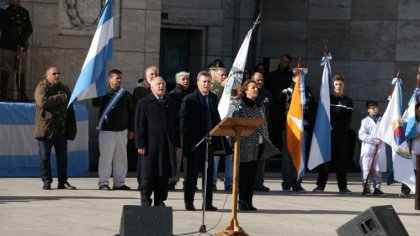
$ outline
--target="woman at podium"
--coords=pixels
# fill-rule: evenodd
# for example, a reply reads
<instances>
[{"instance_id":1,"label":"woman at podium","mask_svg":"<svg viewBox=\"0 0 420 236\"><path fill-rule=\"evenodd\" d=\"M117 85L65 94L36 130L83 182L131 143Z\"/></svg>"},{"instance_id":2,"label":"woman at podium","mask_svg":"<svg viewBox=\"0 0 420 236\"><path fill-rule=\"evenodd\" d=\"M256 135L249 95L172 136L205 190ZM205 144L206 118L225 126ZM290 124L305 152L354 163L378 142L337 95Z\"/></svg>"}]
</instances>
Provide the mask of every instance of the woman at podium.
<instances>
[{"instance_id":1,"label":"woman at podium","mask_svg":"<svg viewBox=\"0 0 420 236\"><path fill-rule=\"evenodd\" d=\"M268 137L268 132L267 125L264 114L265 114L264 107L258 98L258 90L256 82L252 80L246 80L241 87L241 93L238 100L234 104L233 117L244 118L264 118L264 123L260 126L250 135L241 137L239 173L239 200L238 205L240 210L249 211L253 211L257 210L252 203L253 192L256 174L257 164L261 156L265 141L271 144Z\"/></svg>"}]
</instances>

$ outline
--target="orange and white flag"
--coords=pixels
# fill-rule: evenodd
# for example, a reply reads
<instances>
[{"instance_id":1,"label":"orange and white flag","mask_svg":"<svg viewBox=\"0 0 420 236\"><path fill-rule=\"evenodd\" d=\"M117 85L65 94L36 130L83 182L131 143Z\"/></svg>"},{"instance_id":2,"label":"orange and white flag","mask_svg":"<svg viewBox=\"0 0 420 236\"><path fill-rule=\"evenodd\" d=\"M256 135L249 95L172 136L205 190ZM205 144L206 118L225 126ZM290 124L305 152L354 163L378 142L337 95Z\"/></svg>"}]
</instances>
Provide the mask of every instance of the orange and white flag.
<instances>
[{"instance_id":1,"label":"orange and white flag","mask_svg":"<svg viewBox=\"0 0 420 236\"><path fill-rule=\"evenodd\" d=\"M293 68L294 78L295 83L293 91L290 105L289 110L287 116L286 131L287 147L290 154L295 168L297 172L297 178L299 179L303 177L305 173L305 142L303 122L304 118L304 108L306 104L305 89L304 77L307 73L307 68Z\"/></svg>"}]
</instances>

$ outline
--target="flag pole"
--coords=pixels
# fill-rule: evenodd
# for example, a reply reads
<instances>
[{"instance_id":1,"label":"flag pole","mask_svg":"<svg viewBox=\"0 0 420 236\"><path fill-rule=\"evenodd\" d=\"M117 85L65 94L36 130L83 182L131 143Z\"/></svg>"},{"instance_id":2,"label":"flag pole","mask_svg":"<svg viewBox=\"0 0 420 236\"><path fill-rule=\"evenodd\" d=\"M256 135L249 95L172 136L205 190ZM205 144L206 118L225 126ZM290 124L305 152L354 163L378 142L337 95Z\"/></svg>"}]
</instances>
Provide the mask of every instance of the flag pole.
<instances>
[{"instance_id":1,"label":"flag pole","mask_svg":"<svg viewBox=\"0 0 420 236\"><path fill-rule=\"evenodd\" d=\"M375 147L373 155L372 160L370 163L367 176L363 186L364 188L363 190L367 188L370 176L371 176L373 167L378 153L380 143L378 144L376 144Z\"/></svg>"},{"instance_id":2,"label":"flag pole","mask_svg":"<svg viewBox=\"0 0 420 236\"><path fill-rule=\"evenodd\" d=\"M260 19L261 13L259 13L259 14L255 20L253 22L253 26L251 30L254 31L257 25L260 24L261 20Z\"/></svg>"},{"instance_id":3,"label":"flag pole","mask_svg":"<svg viewBox=\"0 0 420 236\"><path fill-rule=\"evenodd\" d=\"M416 154L416 175L416 184L415 203L415 210L420 210L420 196L419 192L420 188L420 156L417 156ZM419 87L420 75L420 65L419 67L416 79L416 89L417 91Z\"/></svg>"}]
</instances>

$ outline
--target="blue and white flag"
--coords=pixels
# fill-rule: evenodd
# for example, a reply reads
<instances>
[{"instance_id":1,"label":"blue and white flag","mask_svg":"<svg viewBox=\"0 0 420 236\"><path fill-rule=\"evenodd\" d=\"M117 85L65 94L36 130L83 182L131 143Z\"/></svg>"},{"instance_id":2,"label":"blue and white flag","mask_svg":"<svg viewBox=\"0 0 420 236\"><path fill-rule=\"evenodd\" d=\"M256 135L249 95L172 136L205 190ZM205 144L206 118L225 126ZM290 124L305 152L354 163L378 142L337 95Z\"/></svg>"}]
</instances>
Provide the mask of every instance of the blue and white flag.
<instances>
[{"instance_id":1,"label":"blue and white flag","mask_svg":"<svg viewBox=\"0 0 420 236\"><path fill-rule=\"evenodd\" d=\"M81 100L98 97L103 95L106 93L107 81L106 77L108 60L111 60L113 53L113 37L114 33L113 26L113 12L112 8L113 4L113 0L108 0L99 18L99 22L88 53L77 81L69 102L69 105L77 98Z\"/></svg>"},{"instance_id":2,"label":"blue and white flag","mask_svg":"<svg viewBox=\"0 0 420 236\"><path fill-rule=\"evenodd\" d=\"M320 94L320 101L318 106L313 134L308 161L308 169L311 170L323 163L327 162L331 160L331 154L330 113L330 92L329 83L331 76L331 68L330 61L332 57L330 53L329 53L323 57L321 62L321 66L324 66L321 85Z\"/></svg>"},{"instance_id":3,"label":"blue and white flag","mask_svg":"<svg viewBox=\"0 0 420 236\"><path fill-rule=\"evenodd\" d=\"M417 129L415 115L415 106L418 100L418 96L419 90L417 87L414 92L409 101L408 106L404 113L402 117L402 120L404 124L405 132L406 139L411 139L417 136Z\"/></svg>"},{"instance_id":4,"label":"blue and white flag","mask_svg":"<svg viewBox=\"0 0 420 236\"><path fill-rule=\"evenodd\" d=\"M392 159L393 163L394 179L405 184L414 192L416 191L415 186L415 182L414 167L411 155L410 156L409 148L405 134L405 132L401 118L402 97L401 80L398 78L394 78L392 82L396 84L390 100L378 128L377 138L378 138L392 147Z\"/></svg>"}]
</instances>

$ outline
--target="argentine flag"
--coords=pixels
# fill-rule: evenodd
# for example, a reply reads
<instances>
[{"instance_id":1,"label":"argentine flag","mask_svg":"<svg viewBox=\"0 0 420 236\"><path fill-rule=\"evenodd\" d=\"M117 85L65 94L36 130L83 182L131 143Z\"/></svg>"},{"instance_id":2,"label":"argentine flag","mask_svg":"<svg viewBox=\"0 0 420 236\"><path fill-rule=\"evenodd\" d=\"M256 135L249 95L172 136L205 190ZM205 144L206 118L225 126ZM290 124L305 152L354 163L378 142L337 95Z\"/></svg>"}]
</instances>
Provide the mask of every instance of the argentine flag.
<instances>
[{"instance_id":1,"label":"argentine flag","mask_svg":"<svg viewBox=\"0 0 420 236\"><path fill-rule=\"evenodd\" d=\"M331 154L330 113L330 100L329 83L331 76L331 68L330 61L332 57L330 53L329 53L323 57L321 62L321 66L324 66L321 85L320 94L320 101L318 106L317 111L313 135L310 150L308 161L308 169L311 170L323 163L327 162L331 160Z\"/></svg>"},{"instance_id":2,"label":"argentine flag","mask_svg":"<svg viewBox=\"0 0 420 236\"><path fill-rule=\"evenodd\" d=\"M103 95L106 93L107 79L106 81L107 65L108 61L111 60L113 52L113 36L114 32L113 27L113 13L112 8L113 2L112 0L108 0L99 18L99 22L88 53L77 81L69 102L69 105L77 98L81 100L98 97Z\"/></svg>"},{"instance_id":3,"label":"argentine flag","mask_svg":"<svg viewBox=\"0 0 420 236\"><path fill-rule=\"evenodd\" d=\"M418 100L417 99L418 94L419 92L417 87L414 92L409 101L408 106L402 117L402 121L404 122L405 133L406 139L411 139L417 136L417 129L415 115L415 106Z\"/></svg>"}]
</instances>

